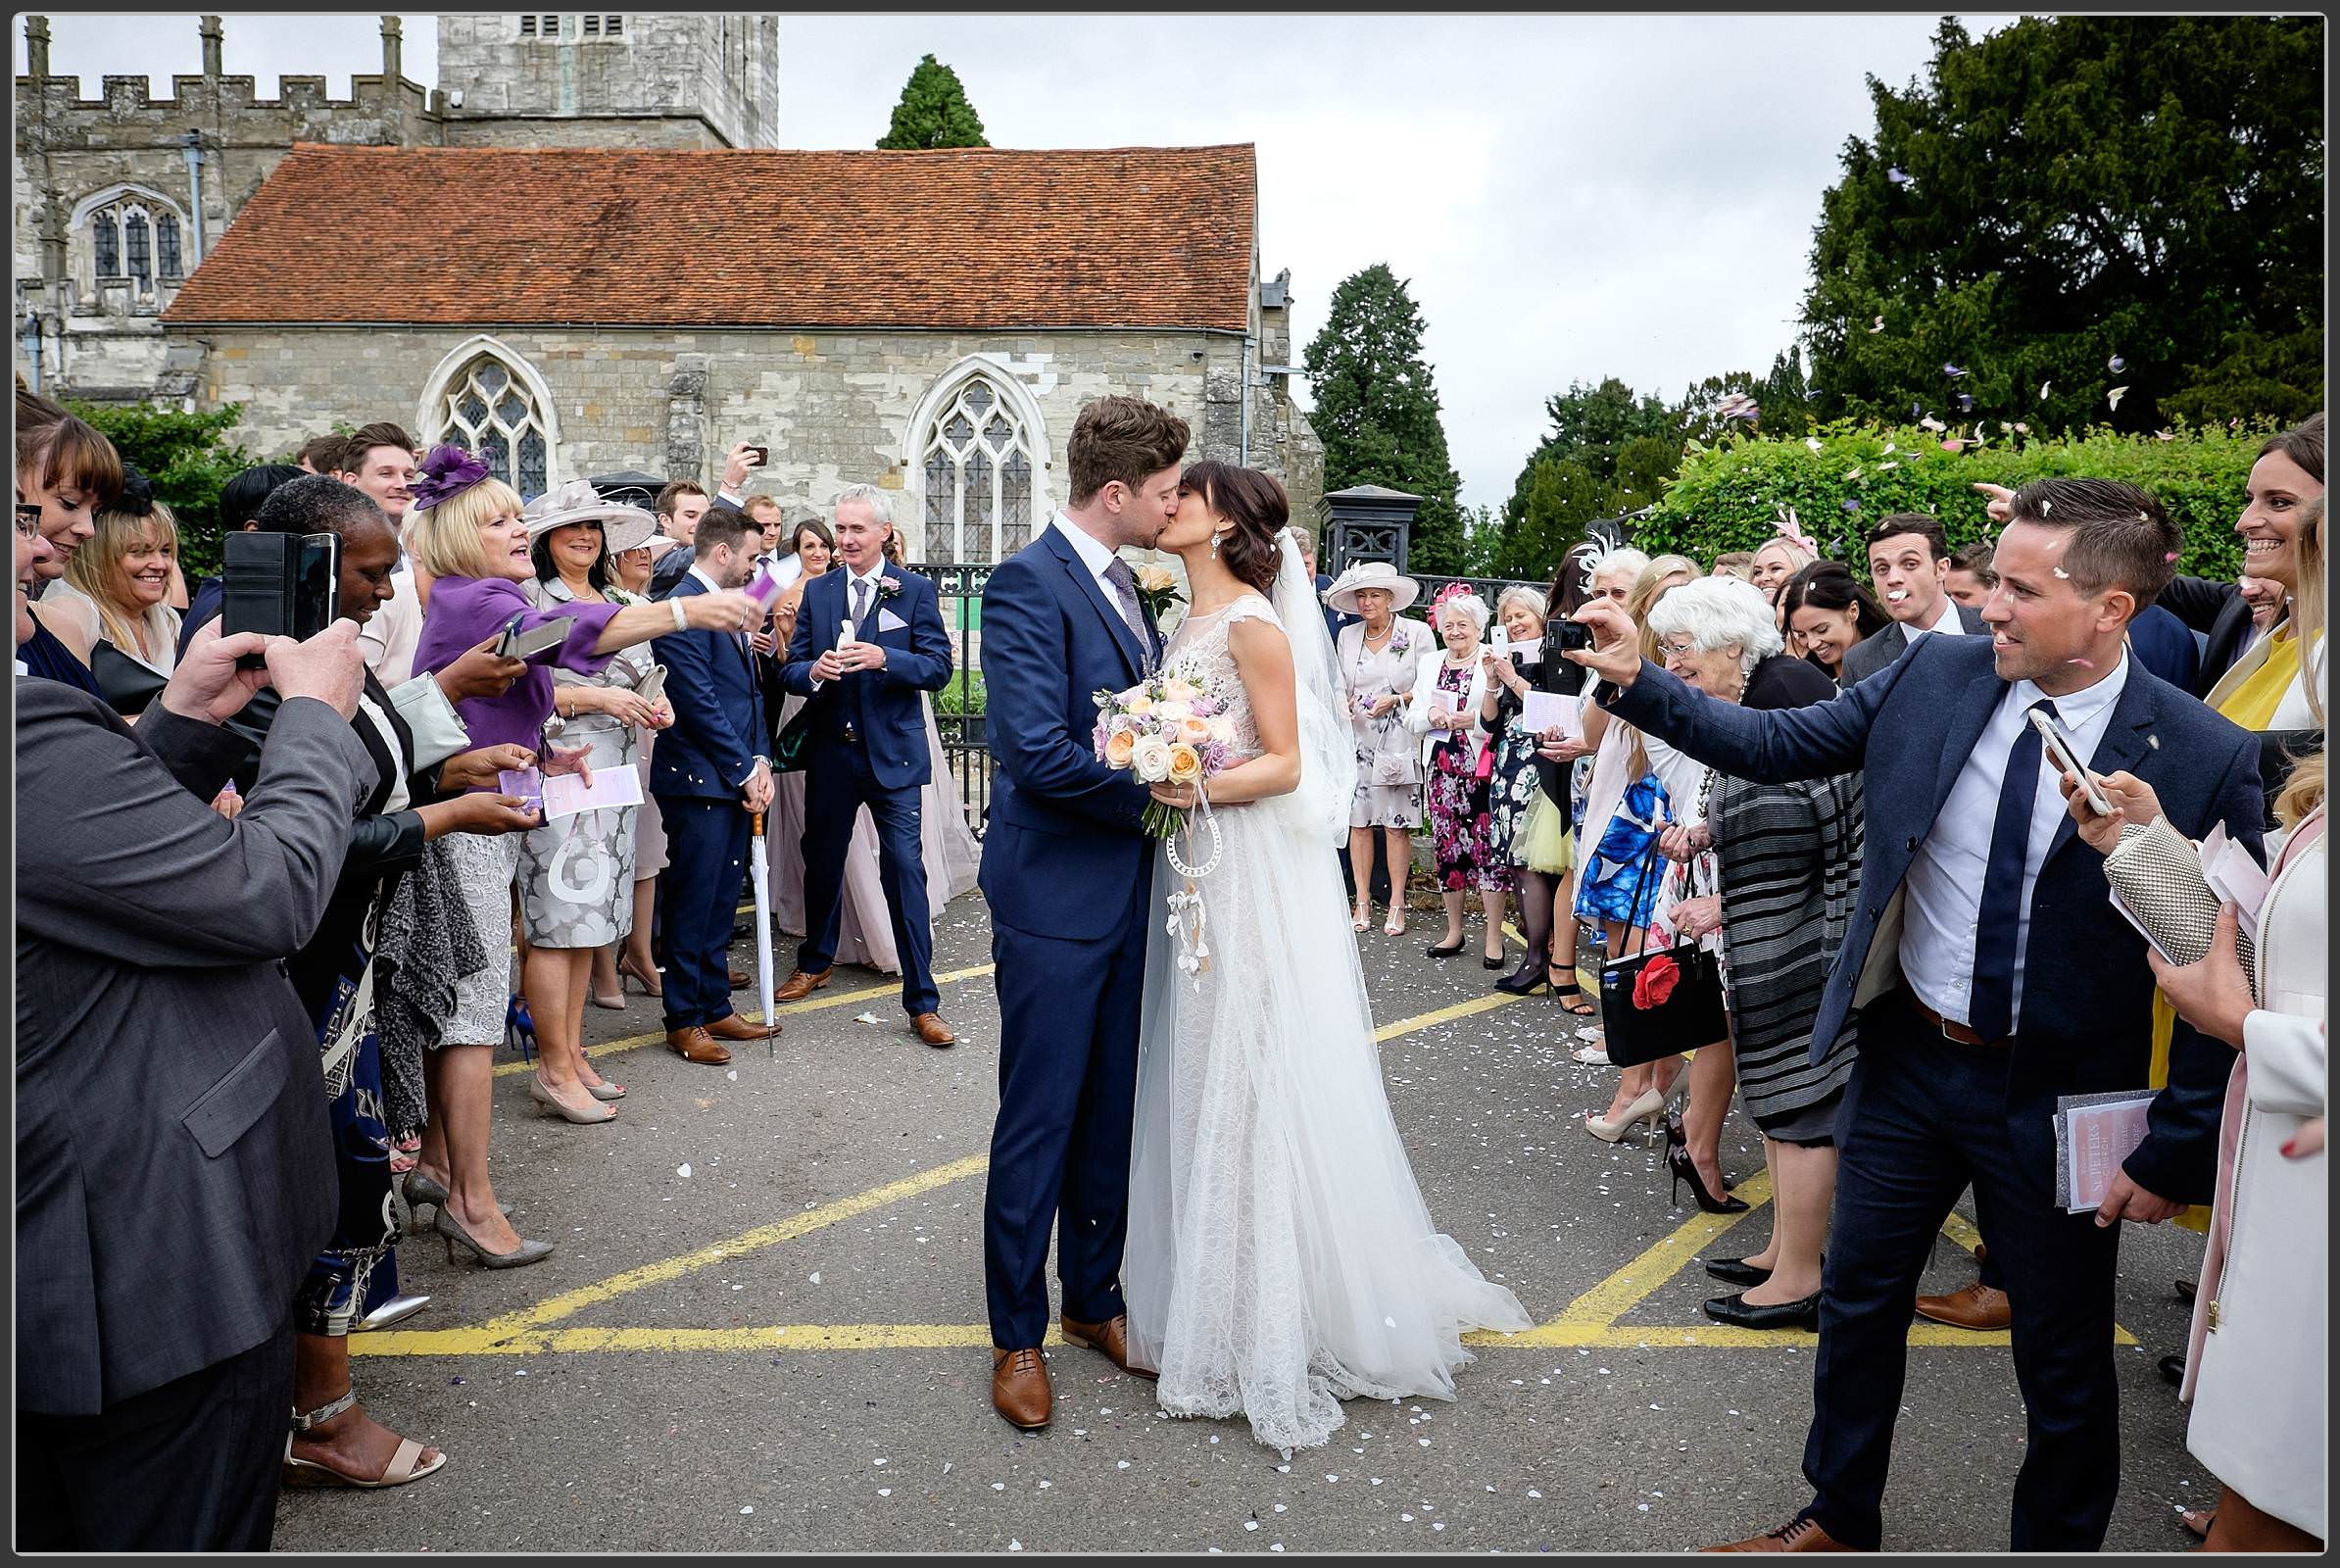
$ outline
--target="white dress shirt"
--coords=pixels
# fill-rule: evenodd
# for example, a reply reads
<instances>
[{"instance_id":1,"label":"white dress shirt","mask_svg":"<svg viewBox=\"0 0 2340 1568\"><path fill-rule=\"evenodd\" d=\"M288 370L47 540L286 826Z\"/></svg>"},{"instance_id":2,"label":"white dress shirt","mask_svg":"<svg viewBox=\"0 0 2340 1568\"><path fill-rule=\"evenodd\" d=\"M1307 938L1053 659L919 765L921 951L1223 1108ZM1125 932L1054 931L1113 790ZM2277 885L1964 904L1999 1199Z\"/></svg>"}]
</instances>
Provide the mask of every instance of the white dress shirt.
<instances>
[{"instance_id":1,"label":"white dress shirt","mask_svg":"<svg viewBox=\"0 0 2340 1568\"><path fill-rule=\"evenodd\" d=\"M1071 543L1082 564L1090 572L1104 596L1107 604L1119 609L1122 603L1116 590L1105 574L1116 557L1116 552L1094 537L1059 511L1050 524Z\"/></svg>"},{"instance_id":2,"label":"white dress shirt","mask_svg":"<svg viewBox=\"0 0 2340 1568\"><path fill-rule=\"evenodd\" d=\"M1903 976L1920 1000L1945 1019L1969 1023L1981 902L2002 785L2011 750L2027 723L2031 706L2047 695L2028 679L2009 685L1963 766L1907 874L1904 922L1897 953ZM2010 1024L2020 1024L2025 950L2033 889L2050 844L2068 813L2055 767L2042 752L2033 801L2018 912ZM2109 674L2087 688L2051 700L2082 764L2092 761L2128 675L2126 652Z\"/></svg>"},{"instance_id":3,"label":"white dress shirt","mask_svg":"<svg viewBox=\"0 0 2340 1568\"><path fill-rule=\"evenodd\" d=\"M865 573L856 573L841 564L836 569L844 573L845 579L844 607L847 618L852 618L855 600L855 584L864 583L868 585L864 596L873 616L880 602L880 587L886 563L882 555L876 565ZM815 676L810 682L815 693L826 683Z\"/></svg>"},{"instance_id":4,"label":"white dress shirt","mask_svg":"<svg viewBox=\"0 0 2340 1568\"><path fill-rule=\"evenodd\" d=\"M1914 643L1916 637L1930 631L1946 635L1962 635L1965 629L1960 615L1958 603L1945 595L1936 620L1931 626L1922 627L1904 624L1906 643Z\"/></svg>"}]
</instances>

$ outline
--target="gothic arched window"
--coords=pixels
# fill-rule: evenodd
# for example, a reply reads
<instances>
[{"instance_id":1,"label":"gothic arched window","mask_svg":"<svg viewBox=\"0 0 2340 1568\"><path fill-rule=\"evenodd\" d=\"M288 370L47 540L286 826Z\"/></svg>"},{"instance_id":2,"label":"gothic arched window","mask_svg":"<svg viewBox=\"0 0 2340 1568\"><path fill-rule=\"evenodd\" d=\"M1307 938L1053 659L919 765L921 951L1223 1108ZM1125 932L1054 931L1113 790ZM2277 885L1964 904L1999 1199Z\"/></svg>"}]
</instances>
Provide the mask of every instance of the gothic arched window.
<instances>
[{"instance_id":1,"label":"gothic arched window","mask_svg":"<svg viewBox=\"0 0 2340 1568\"><path fill-rule=\"evenodd\" d=\"M85 291L99 281L133 280L140 297L151 293L159 280L179 281L184 273L181 262L182 214L172 203L151 191L120 184L90 195L74 210L71 222L76 235L86 227L86 244L75 238L74 271Z\"/></svg>"},{"instance_id":2,"label":"gothic arched window","mask_svg":"<svg viewBox=\"0 0 2340 1568\"><path fill-rule=\"evenodd\" d=\"M98 214L94 219L92 228L95 257L96 274L101 277L121 277L120 234L117 222L111 211Z\"/></svg>"},{"instance_id":3,"label":"gothic arched window","mask_svg":"<svg viewBox=\"0 0 2340 1568\"><path fill-rule=\"evenodd\" d=\"M160 277L176 279L183 276L178 220L174 216L167 214L157 217L155 230L156 253Z\"/></svg>"},{"instance_id":4,"label":"gothic arched window","mask_svg":"<svg viewBox=\"0 0 2340 1568\"><path fill-rule=\"evenodd\" d=\"M438 407L431 439L463 445L482 459L496 476L511 484L527 501L549 489L549 441L546 417L525 381L496 355L483 352L450 380Z\"/></svg>"},{"instance_id":5,"label":"gothic arched window","mask_svg":"<svg viewBox=\"0 0 2340 1568\"><path fill-rule=\"evenodd\" d=\"M125 217L123 226L127 274L137 279L147 280L152 278L148 220L143 211L133 210Z\"/></svg>"},{"instance_id":6,"label":"gothic arched window","mask_svg":"<svg viewBox=\"0 0 2340 1568\"><path fill-rule=\"evenodd\" d=\"M1030 543L1034 527L1033 432L1013 401L1003 398L988 375L970 373L928 422L919 445L924 493L924 555L933 564L987 564L1006 558Z\"/></svg>"}]
</instances>

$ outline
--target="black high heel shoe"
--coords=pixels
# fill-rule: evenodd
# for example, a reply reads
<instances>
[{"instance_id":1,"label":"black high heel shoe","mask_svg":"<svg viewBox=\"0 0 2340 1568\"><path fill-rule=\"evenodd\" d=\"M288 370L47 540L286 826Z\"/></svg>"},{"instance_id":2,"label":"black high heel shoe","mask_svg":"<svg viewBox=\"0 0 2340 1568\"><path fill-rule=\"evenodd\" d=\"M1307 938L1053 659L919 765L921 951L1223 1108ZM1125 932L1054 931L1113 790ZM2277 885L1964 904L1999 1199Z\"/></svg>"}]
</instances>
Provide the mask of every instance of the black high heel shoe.
<instances>
[{"instance_id":1,"label":"black high heel shoe","mask_svg":"<svg viewBox=\"0 0 2340 1568\"><path fill-rule=\"evenodd\" d=\"M1729 1258L1709 1259L1705 1265L1705 1272L1720 1281L1746 1289L1750 1289L1767 1281L1772 1277L1772 1270L1750 1264L1742 1259Z\"/></svg>"},{"instance_id":2,"label":"black high heel shoe","mask_svg":"<svg viewBox=\"0 0 2340 1568\"><path fill-rule=\"evenodd\" d=\"M1549 987L1548 978L1542 973L1541 965L1532 962L1494 982L1494 989L1514 996L1528 996Z\"/></svg>"},{"instance_id":3,"label":"black high heel shoe","mask_svg":"<svg viewBox=\"0 0 2340 1568\"><path fill-rule=\"evenodd\" d=\"M1674 1180L1674 1200L1678 1207L1681 1183L1686 1180L1692 1188L1699 1209L1707 1213L1732 1213L1746 1211L1749 1206L1744 1200L1727 1194L1719 1199L1710 1195L1689 1156L1686 1147L1669 1144L1667 1163Z\"/></svg>"},{"instance_id":4,"label":"black high heel shoe","mask_svg":"<svg viewBox=\"0 0 2340 1568\"><path fill-rule=\"evenodd\" d=\"M1719 1322L1751 1329L1799 1329L1808 1332L1818 1333L1821 1297L1818 1293L1798 1300L1767 1305L1747 1303L1743 1294L1709 1299L1704 1304L1705 1312Z\"/></svg>"},{"instance_id":5,"label":"black high heel shoe","mask_svg":"<svg viewBox=\"0 0 2340 1568\"><path fill-rule=\"evenodd\" d=\"M1681 1108L1674 1106L1669 1106L1664 1125L1670 1158L1672 1149L1679 1147L1686 1150L1686 1132L1683 1126ZM1726 1192L1731 1191L1735 1184L1727 1173L1723 1179Z\"/></svg>"}]
</instances>

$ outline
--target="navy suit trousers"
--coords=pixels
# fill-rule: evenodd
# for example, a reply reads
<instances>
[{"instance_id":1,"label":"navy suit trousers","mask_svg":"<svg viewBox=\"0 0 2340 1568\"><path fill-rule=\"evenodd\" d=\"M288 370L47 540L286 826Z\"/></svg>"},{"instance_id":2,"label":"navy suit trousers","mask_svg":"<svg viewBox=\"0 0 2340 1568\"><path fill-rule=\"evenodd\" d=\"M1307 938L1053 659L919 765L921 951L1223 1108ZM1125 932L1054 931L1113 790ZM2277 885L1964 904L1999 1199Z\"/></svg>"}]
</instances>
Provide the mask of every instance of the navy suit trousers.
<instances>
[{"instance_id":1,"label":"navy suit trousers","mask_svg":"<svg viewBox=\"0 0 2340 1568\"><path fill-rule=\"evenodd\" d=\"M816 736L811 742L805 767L804 829L802 843L806 930L795 966L806 973L822 973L832 966L840 930L843 878L848 853L860 808L868 808L878 835L881 884L886 897L902 975L902 1006L913 1017L939 1008L939 995L932 977L932 921L922 855L921 786L887 788L877 783L863 745Z\"/></svg>"},{"instance_id":2,"label":"navy suit trousers","mask_svg":"<svg viewBox=\"0 0 2340 1568\"><path fill-rule=\"evenodd\" d=\"M740 802L663 795L657 797L669 846L669 865L658 877L658 901L667 949L661 1011L668 1031L713 1023L732 1014L728 952L748 858L750 818Z\"/></svg>"},{"instance_id":3,"label":"navy suit trousers","mask_svg":"<svg viewBox=\"0 0 2340 1568\"><path fill-rule=\"evenodd\" d=\"M986 1200L986 1287L994 1345L1002 1348L1038 1348L1048 1325L1046 1268L1051 1229L1056 1232L1063 1314L1081 1322L1103 1323L1125 1311L1119 1278L1125 1241L1139 1031L1146 945L1146 883L1132 888L1130 912L1115 932L1096 942L1051 938L1019 930L994 917L994 949L1000 1018L1000 1105L994 1131Z\"/></svg>"},{"instance_id":4,"label":"navy suit trousers","mask_svg":"<svg viewBox=\"0 0 2340 1568\"><path fill-rule=\"evenodd\" d=\"M2102 1545L2119 1486L2121 1443L2114 1346L2114 1286L2121 1227L2097 1228L2092 1213L2067 1215L2056 1202L2053 1172L2020 1156L2009 1132L2007 1094L2014 1047L1968 1046L1947 1040L1895 995L1863 1011L1862 1048L1836 1125L1839 1164L1824 1275L1812 1422L1803 1466L1817 1494L1809 1511L1831 1537L1857 1549L1880 1546L1882 1497L1906 1371L1907 1342L1918 1282L1941 1224L1970 1181L1987 1251L2009 1281L2014 1360L2027 1418L2026 1449L2013 1497L2010 1545L2016 1551L2095 1551Z\"/></svg>"}]
</instances>

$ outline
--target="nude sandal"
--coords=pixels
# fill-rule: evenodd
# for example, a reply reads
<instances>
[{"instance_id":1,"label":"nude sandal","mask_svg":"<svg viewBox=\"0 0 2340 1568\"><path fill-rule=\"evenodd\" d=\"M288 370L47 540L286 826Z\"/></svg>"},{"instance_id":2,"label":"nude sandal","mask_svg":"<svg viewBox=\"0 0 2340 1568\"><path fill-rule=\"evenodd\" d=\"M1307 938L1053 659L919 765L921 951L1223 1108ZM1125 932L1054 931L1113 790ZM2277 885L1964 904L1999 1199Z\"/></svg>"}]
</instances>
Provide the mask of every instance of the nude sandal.
<instances>
[{"instance_id":1,"label":"nude sandal","mask_svg":"<svg viewBox=\"0 0 2340 1568\"><path fill-rule=\"evenodd\" d=\"M292 1456L293 1438L332 1419L356 1405L357 1397L354 1387L343 1396L317 1410L293 1415L281 1468L281 1484L286 1488L306 1489L322 1488L378 1489L406 1484L432 1475L446 1464L448 1455L442 1450L436 1460L424 1466L416 1464L427 1446L403 1437L379 1479L360 1481L324 1464Z\"/></svg>"}]
</instances>

